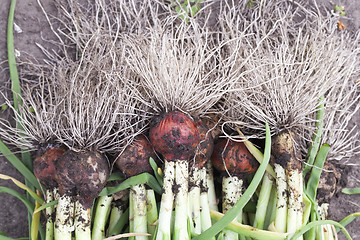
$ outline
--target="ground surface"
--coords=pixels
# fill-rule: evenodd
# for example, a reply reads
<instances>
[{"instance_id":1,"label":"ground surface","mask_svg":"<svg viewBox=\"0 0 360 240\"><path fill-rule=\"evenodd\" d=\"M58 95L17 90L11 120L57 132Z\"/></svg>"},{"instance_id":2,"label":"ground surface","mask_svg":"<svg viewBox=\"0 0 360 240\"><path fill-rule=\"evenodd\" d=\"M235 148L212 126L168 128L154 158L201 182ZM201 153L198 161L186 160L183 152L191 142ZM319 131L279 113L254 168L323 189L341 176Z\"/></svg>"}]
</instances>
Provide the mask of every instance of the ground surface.
<instances>
[{"instance_id":1,"label":"ground surface","mask_svg":"<svg viewBox=\"0 0 360 240\"><path fill-rule=\"evenodd\" d=\"M22 29L22 33L15 33L15 47L23 56L27 54L41 60L44 56L35 43L49 46L48 41L54 38L50 31L49 26L36 0L25 0L17 2L15 17L15 23ZM6 232L10 237L21 237L28 236L27 218L26 209L22 203L14 197L0 193L0 231ZM329 218L338 221L349 214L355 212L360 212L360 195L354 195L350 196L339 193L331 199ZM10 0L1 1L0 12L0 62L1 66L0 83L0 88L9 84L9 78L6 61L7 56L6 47L6 33L7 19L10 2ZM332 1L324 0L318 1L319 6L324 6L330 9L336 4L340 4L345 6L346 16L343 21L347 27L346 31L350 31L354 32L360 28L360 0L354 0ZM350 163L355 164L354 166L340 166L343 176L343 183L348 187L360 187L360 167L356 166L360 161L355 156ZM0 173L9 175L23 181L21 176L4 157L0 157ZM360 239L360 219L347 226L354 240L355 239ZM0 180L0 186L5 186L20 190L16 186L7 181ZM41 0L43 4L49 12L55 10L49 4L51 0ZM360 122L360 113L358 113L357 118L353 120L353 124ZM345 239L341 234L340 239Z\"/></svg>"}]
</instances>

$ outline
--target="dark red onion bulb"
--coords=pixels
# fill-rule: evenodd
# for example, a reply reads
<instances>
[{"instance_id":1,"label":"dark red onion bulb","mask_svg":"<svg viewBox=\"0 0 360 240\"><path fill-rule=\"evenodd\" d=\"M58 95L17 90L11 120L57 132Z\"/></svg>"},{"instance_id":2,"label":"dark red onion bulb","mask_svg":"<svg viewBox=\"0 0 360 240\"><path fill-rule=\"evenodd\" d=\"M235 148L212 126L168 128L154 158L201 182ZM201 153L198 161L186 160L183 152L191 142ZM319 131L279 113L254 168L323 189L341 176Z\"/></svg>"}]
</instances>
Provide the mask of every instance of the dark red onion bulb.
<instances>
[{"instance_id":1,"label":"dark red onion bulb","mask_svg":"<svg viewBox=\"0 0 360 240\"><path fill-rule=\"evenodd\" d=\"M97 152L89 151L82 151L76 152L68 149L56 163L56 177L59 187L59 191L61 195L77 196L79 201L86 208L90 208L93 200L101 191L104 187L110 174L108 161L104 156Z\"/></svg>"},{"instance_id":2,"label":"dark red onion bulb","mask_svg":"<svg viewBox=\"0 0 360 240\"><path fill-rule=\"evenodd\" d=\"M116 161L116 164L126 177L130 177L135 176L139 174L147 172L151 173L152 171L151 164L150 166L149 159L150 157L156 160L156 155L152 147L147 138L143 135L139 135L132 144L127 147L124 151L118 158Z\"/></svg>"},{"instance_id":3,"label":"dark red onion bulb","mask_svg":"<svg viewBox=\"0 0 360 240\"><path fill-rule=\"evenodd\" d=\"M199 142L199 134L196 126L193 120L186 114L182 112L178 111L174 111L162 114L154 119L150 127L150 131L149 135L151 143L154 146L155 150L162 154L166 160L170 161L175 160L188 160L194 153Z\"/></svg>"},{"instance_id":4,"label":"dark red onion bulb","mask_svg":"<svg viewBox=\"0 0 360 240\"><path fill-rule=\"evenodd\" d=\"M212 158L213 166L219 171L224 174L226 174L226 169L230 174L239 175L243 174L247 174L255 172L259 165L259 164L246 147L244 143L232 141L227 139L221 139L215 144L213 153Z\"/></svg>"},{"instance_id":5,"label":"dark red onion bulb","mask_svg":"<svg viewBox=\"0 0 360 240\"><path fill-rule=\"evenodd\" d=\"M55 187L57 187L56 176L55 162L66 152L65 148L49 144L45 145L47 146L42 147L39 149L33 162L33 170L35 175L39 180L40 182L46 186L46 188L51 189Z\"/></svg>"},{"instance_id":6,"label":"dark red onion bulb","mask_svg":"<svg viewBox=\"0 0 360 240\"><path fill-rule=\"evenodd\" d=\"M213 152L214 147L214 143L213 138L211 133L205 125L202 120L198 120L196 123L197 128L199 133L199 143L196 150L195 161L195 165L199 167L200 168L202 168L206 162L210 159Z\"/></svg>"}]
</instances>

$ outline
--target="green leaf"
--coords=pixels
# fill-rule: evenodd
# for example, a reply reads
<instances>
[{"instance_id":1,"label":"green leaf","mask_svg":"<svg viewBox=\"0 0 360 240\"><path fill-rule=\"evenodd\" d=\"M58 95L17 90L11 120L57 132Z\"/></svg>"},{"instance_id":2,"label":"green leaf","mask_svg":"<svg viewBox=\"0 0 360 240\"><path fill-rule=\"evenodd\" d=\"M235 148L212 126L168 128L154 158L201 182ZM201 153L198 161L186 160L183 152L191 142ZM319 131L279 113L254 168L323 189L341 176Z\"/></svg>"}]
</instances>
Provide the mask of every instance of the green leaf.
<instances>
[{"instance_id":1,"label":"green leaf","mask_svg":"<svg viewBox=\"0 0 360 240\"><path fill-rule=\"evenodd\" d=\"M232 231L237 233L243 236L250 237L256 239L277 240L284 240L288 234L288 233L271 232L271 231L264 230L258 229L249 225L242 224L236 221L232 221L232 222L225 226L224 228L225 228ZM225 218L225 215L221 213L216 211L210 210L211 219L217 223L219 221L224 218ZM222 233L220 233L219 236L222 236Z\"/></svg>"},{"instance_id":2,"label":"green leaf","mask_svg":"<svg viewBox=\"0 0 360 240\"><path fill-rule=\"evenodd\" d=\"M39 232L40 228L39 230L40 224L40 220L41 212L37 212L39 211L35 212L34 212L32 216L31 229L31 240L37 240ZM41 206L37 201L35 204L35 210Z\"/></svg>"},{"instance_id":3,"label":"green leaf","mask_svg":"<svg viewBox=\"0 0 360 240\"><path fill-rule=\"evenodd\" d=\"M31 196L34 199L41 204L43 204L44 200L40 197L33 191L27 186L16 179L7 175L1 174L0 175L0 179L9 180L13 181L17 186L27 191Z\"/></svg>"},{"instance_id":4,"label":"green leaf","mask_svg":"<svg viewBox=\"0 0 360 240\"><path fill-rule=\"evenodd\" d=\"M16 0L12 0L10 5L8 21L7 40L8 61L9 67L10 76L12 84L12 88L14 101L14 107L17 111L22 103L21 102L21 93L19 77L16 64L15 53L13 34L14 14L15 12Z\"/></svg>"},{"instance_id":5,"label":"green leaf","mask_svg":"<svg viewBox=\"0 0 360 240\"><path fill-rule=\"evenodd\" d=\"M1 110L4 111L8 108L8 105L7 104L3 104L2 106L1 104Z\"/></svg>"},{"instance_id":6,"label":"green leaf","mask_svg":"<svg viewBox=\"0 0 360 240\"><path fill-rule=\"evenodd\" d=\"M154 173L155 177L157 180L160 186L163 187L163 179L158 172L158 168L159 168L156 163L154 159L150 157L149 161Z\"/></svg>"},{"instance_id":7,"label":"green leaf","mask_svg":"<svg viewBox=\"0 0 360 240\"><path fill-rule=\"evenodd\" d=\"M305 176L311 169L312 164L313 166L314 161L320 146L321 138L323 131L324 121L324 96L321 96L319 100L321 104L318 106L318 110L316 115L316 119L317 121L315 125L316 129L317 129L314 133L312 140L312 143L309 148L308 151L306 159L307 166L306 164L303 172L303 176Z\"/></svg>"},{"instance_id":8,"label":"green leaf","mask_svg":"<svg viewBox=\"0 0 360 240\"><path fill-rule=\"evenodd\" d=\"M120 181L124 179L123 175L120 173L112 173L108 179L107 181Z\"/></svg>"},{"instance_id":9,"label":"green leaf","mask_svg":"<svg viewBox=\"0 0 360 240\"><path fill-rule=\"evenodd\" d=\"M350 195L355 194L360 194L360 188L343 188L342 191L342 193Z\"/></svg>"},{"instance_id":10,"label":"green leaf","mask_svg":"<svg viewBox=\"0 0 360 240\"><path fill-rule=\"evenodd\" d=\"M25 178L27 180L34 186L37 188L35 189L41 190L40 185L37 179L33 173L33 172L29 170L30 169L12 153L4 143L0 140L0 151L3 155Z\"/></svg>"},{"instance_id":11,"label":"green leaf","mask_svg":"<svg viewBox=\"0 0 360 240\"><path fill-rule=\"evenodd\" d=\"M98 196L106 196L118 192L136 185L145 183L146 184L159 194L161 194L162 187L161 189L161 187L155 178L155 177L148 173L143 173L138 175L127 179L118 185L114 187L105 187Z\"/></svg>"},{"instance_id":12,"label":"green leaf","mask_svg":"<svg viewBox=\"0 0 360 240\"><path fill-rule=\"evenodd\" d=\"M314 166L311 171L311 174L307 183L306 191L308 196L311 200L315 201L316 197L316 194L322 169L324 165L327 155L331 147L327 144L323 144L320 149L316 157L315 161Z\"/></svg>"},{"instance_id":13,"label":"green leaf","mask_svg":"<svg viewBox=\"0 0 360 240\"><path fill-rule=\"evenodd\" d=\"M193 239L200 240L207 240L212 238L222 230L234 220L238 214L240 210L242 210L246 204L250 199L255 192L260 183L270 159L271 139L270 130L267 122L266 125L266 132L265 147L264 156L263 160L255 174L253 179L241 198L238 201L222 218L211 227L204 232L200 235Z\"/></svg>"},{"instance_id":14,"label":"green leaf","mask_svg":"<svg viewBox=\"0 0 360 240\"><path fill-rule=\"evenodd\" d=\"M356 212L356 213L351 214L346 217L339 222L343 227L344 227L350 223L358 217L360 217L360 212ZM336 231L339 232L340 230L340 228L336 227Z\"/></svg>"},{"instance_id":15,"label":"green leaf","mask_svg":"<svg viewBox=\"0 0 360 240\"><path fill-rule=\"evenodd\" d=\"M15 190L12 189L7 187L0 187L0 193L7 193L17 198L21 201L23 202L26 207L28 211L32 216L33 213L33 208L32 203L24 196L26 195L21 194Z\"/></svg>"},{"instance_id":16,"label":"green leaf","mask_svg":"<svg viewBox=\"0 0 360 240\"><path fill-rule=\"evenodd\" d=\"M341 230L347 239L351 240L352 239L348 232L347 231L344 226L337 222L330 220L322 220L318 221L312 222L303 227L293 235L291 236L290 240L295 240L311 229L318 226L329 224L333 225Z\"/></svg>"},{"instance_id":17,"label":"green leaf","mask_svg":"<svg viewBox=\"0 0 360 240\"><path fill-rule=\"evenodd\" d=\"M59 200L56 200L52 201L48 203L44 204L36 209L34 212L35 213L39 212L49 207L57 205L58 201Z\"/></svg>"}]
</instances>

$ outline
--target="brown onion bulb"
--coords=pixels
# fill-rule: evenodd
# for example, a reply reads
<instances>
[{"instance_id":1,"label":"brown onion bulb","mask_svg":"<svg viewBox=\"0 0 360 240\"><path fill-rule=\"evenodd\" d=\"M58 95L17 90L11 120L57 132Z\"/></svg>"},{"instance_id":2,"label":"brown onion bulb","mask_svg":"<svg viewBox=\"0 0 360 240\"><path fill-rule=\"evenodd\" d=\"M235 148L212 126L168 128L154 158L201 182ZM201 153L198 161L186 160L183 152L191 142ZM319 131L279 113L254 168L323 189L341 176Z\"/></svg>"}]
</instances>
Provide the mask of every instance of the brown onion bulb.
<instances>
[{"instance_id":1,"label":"brown onion bulb","mask_svg":"<svg viewBox=\"0 0 360 240\"><path fill-rule=\"evenodd\" d=\"M223 174L226 174L226 170L231 174L237 175L253 173L258 168L259 164L246 147L244 143L240 142L236 142L231 140L225 139L221 139L215 144L213 153L211 159L212 157L213 166L219 171Z\"/></svg>"},{"instance_id":2,"label":"brown onion bulb","mask_svg":"<svg viewBox=\"0 0 360 240\"><path fill-rule=\"evenodd\" d=\"M45 145L47 146L42 146L37 152L36 156L33 162L33 167L34 175L38 178L40 182L46 186L46 188L51 189L55 187L57 187L56 176L55 162L66 152L66 148L58 146L49 144Z\"/></svg>"},{"instance_id":3,"label":"brown onion bulb","mask_svg":"<svg viewBox=\"0 0 360 240\"><path fill-rule=\"evenodd\" d=\"M150 157L156 160L156 155L150 143L147 138L143 135L138 135L132 144L128 146L120 156L116 159L116 164L126 177L130 177L135 176L139 174L147 172L150 173L152 172L152 168L149 161Z\"/></svg>"},{"instance_id":4,"label":"brown onion bulb","mask_svg":"<svg viewBox=\"0 0 360 240\"><path fill-rule=\"evenodd\" d=\"M199 133L199 138L200 140L197 149L195 157L195 166L197 166L200 168L202 168L206 162L210 159L214 148L214 143L213 138L211 133L205 125L202 120L198 120L196 123L197 128Z\"/></svg>"},{"instance_id":5,"label":"brown onion bulb","mask_svg":"<svg viewBox=\"0 0 360 240\"><path fill-rule=\"evenodd\" d=\"M193 120L186 114L182 112L178 111L171 111L173 112L165 113L155 118L151 124L149 134L150 140L156 151L162 154L166 160L170 161L177 160L188 160L194 153L199 142L199 134L196 126Z\"/></svg>"},{"instance_id":6,"label":"brown onion bulb","mask_svg":"<svg viewBox=\"0 0 360 240\"><path fill-rule=\"evenodd\" d=\"M101 191L105 186L108 178L110 174L108 161L104 156L97 152L89 151L82 151L76 152L68 149L58 160L55 165L56 169L56 179L59 186L59 191L61 195L76 196L82 205L86 208L90 208L93 200Z\"/></svg>"}]
</instances>

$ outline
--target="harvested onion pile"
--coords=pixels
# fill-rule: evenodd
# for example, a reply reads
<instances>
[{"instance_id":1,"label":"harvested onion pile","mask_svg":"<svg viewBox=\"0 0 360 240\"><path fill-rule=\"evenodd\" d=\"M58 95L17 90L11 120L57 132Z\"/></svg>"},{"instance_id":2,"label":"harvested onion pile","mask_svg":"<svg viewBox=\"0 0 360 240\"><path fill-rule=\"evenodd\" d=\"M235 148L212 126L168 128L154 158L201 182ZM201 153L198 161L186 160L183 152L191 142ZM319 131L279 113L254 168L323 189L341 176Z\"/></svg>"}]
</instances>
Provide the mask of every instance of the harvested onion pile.
<instances>
[{"instance_id":1,"label":"harvested onion pile","mask_svg":"<svg viewBox=\"0 0 360 240\"><path fill-rule=\"evenodd\" d=\"M192 4L131 1L125 2L99 0L82 5L75 2L59 1L59 23L63 28L57 32L61 54L52 54L47 50L49 61L42 65L29 64L21 76L36 79L36 83L24 82L20 108L10 107L20 128L13 126L4 120L0 121L1 139L25 152L35 151L33 175L28 166L17 164L27 171L26 178L38 193L28 188L38 205L46 203L46 231L41 230L40 215L31 222L32 238L61 239L96 239L128 237L134 239L288 239L332 239L337 237L335 226L347 232L340 224L326 220L328 197L319 198L323 188L333 190L332 186L318 186L326 176L320 172L322 168L331 169L325 159L333 160L357 151L356 134L346 128L353 115L352 108L358 109L358 84L354 80L360 72L358 57L360 48L354 41L354 37L336 32L333 18L326 18L302 2L293 4L283 0L246 3L219 3L218 16L212 16L210 3ZM332 183L339 180L331 177ZM298 16L306 16L300 21Z\"/></svg>"}]
</instances>

